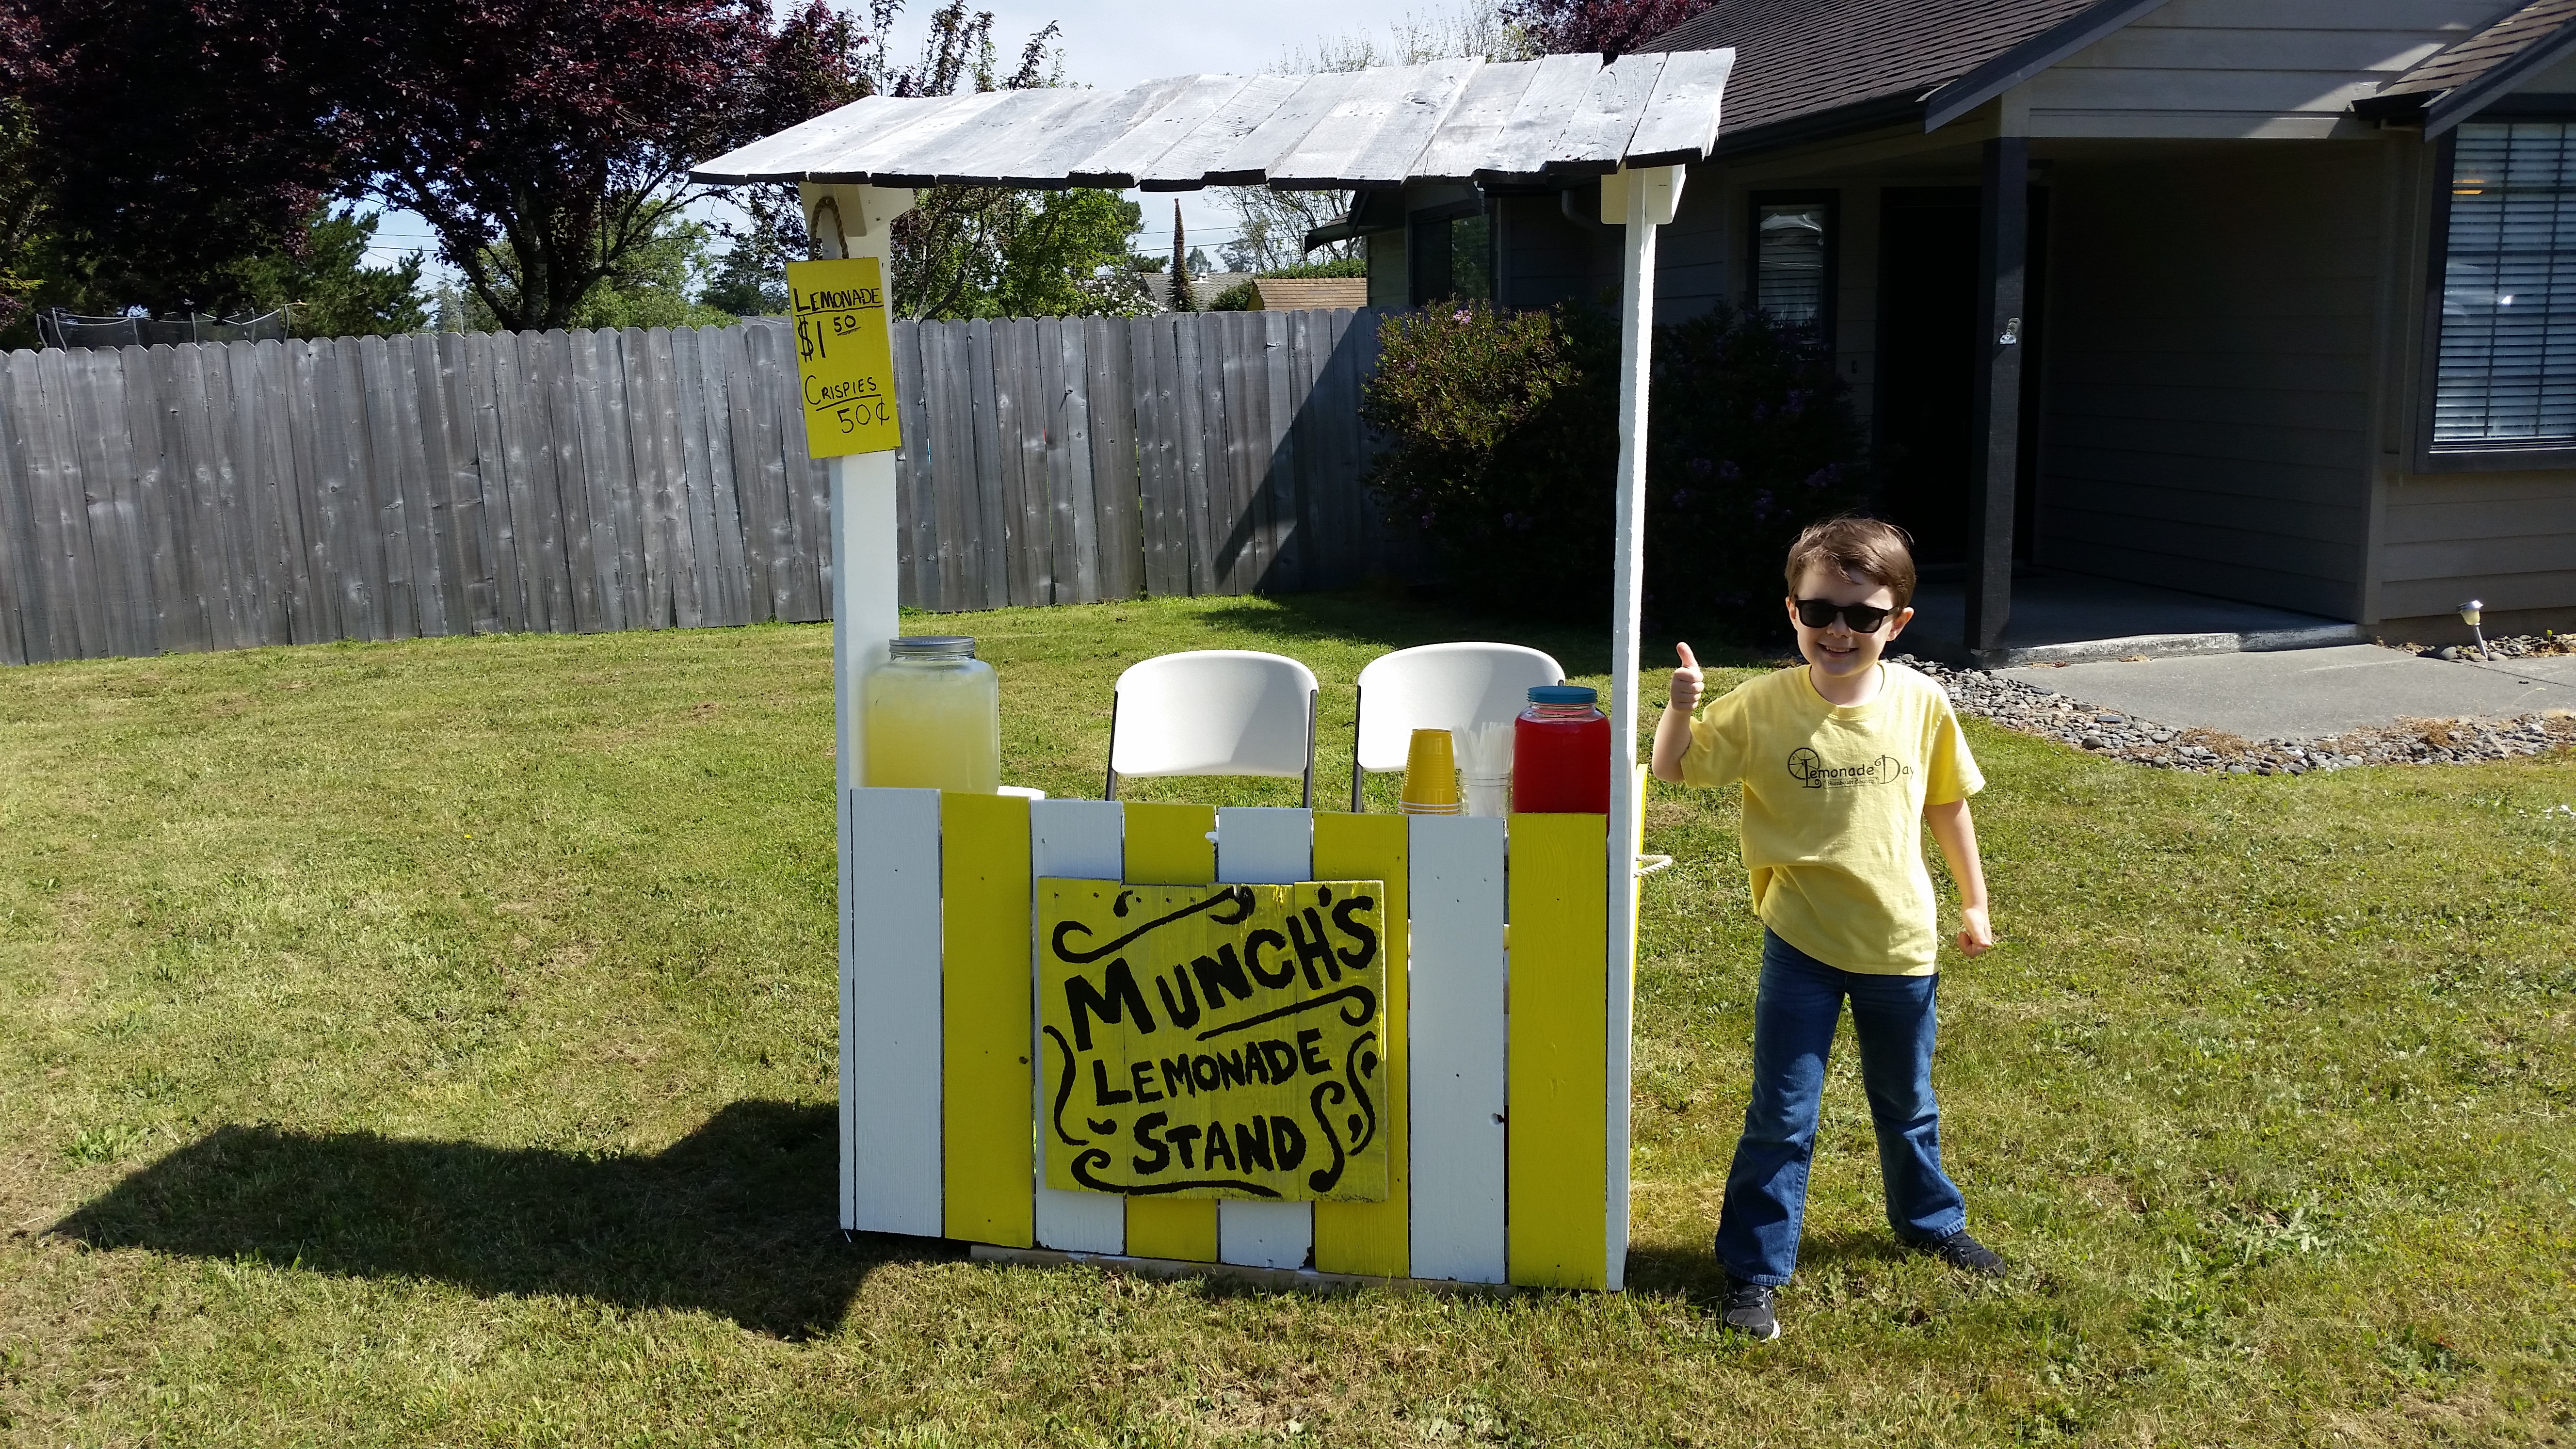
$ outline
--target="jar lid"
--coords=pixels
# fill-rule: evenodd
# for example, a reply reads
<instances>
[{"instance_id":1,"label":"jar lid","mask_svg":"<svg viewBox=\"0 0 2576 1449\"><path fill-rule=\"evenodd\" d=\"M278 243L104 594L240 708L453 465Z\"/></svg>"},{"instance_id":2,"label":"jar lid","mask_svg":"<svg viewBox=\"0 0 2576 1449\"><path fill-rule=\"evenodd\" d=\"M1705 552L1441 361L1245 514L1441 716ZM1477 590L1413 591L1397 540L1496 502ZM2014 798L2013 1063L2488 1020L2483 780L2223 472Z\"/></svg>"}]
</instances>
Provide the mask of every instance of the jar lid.
<instances>
[{"instance_id":1,"label":"jar lid","mask_svg":"<svg viewBox=\"0 0 2576 1449\"><path fill-rule=\"evenodd\" d=\"M1593 705L1597 703L1598 693L1594 687L1560 684L1529 687L1527 697L1531 704L1561 706Z\"/></svg>"},{"instance_id":2,"label":"jar lid","mask_svg":"<svg viewBox=\"0 0 2576 1449\"><path fill-rule=\"evenodd\" d=\"M904 659L974 659L974 638L967 636L947 636L926 635L900 637L888 641L892 657Z\"/></svg>"}]
</instances>

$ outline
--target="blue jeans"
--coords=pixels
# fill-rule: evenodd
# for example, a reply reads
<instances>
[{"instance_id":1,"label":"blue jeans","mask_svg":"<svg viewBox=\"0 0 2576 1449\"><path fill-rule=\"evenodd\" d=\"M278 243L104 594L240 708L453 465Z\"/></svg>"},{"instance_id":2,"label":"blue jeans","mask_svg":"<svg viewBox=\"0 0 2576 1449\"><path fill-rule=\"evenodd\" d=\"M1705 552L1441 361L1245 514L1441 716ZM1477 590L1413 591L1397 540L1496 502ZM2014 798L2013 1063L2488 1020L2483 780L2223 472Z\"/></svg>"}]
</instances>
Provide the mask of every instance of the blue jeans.
<instances>
[{"instance_id":1,"label":"blue jeans","mask_svg":"<svg viewBox=\"0 0 2576 1449\"><path fill-rule=\"evenodd\" d=\"M1864 1084L1877 1139L1889 1221L1900 1239L1916 1243L1936 1242L1965 1227L1963 1198L1940 1165L1937 1110L1929 1070L1935 1042L1937 975L1899 976L1849 972L1820 963L1765 929L1760 983L1755 1008L1752 1094L1724 1196L1714 1253L1729 1274L1752 1283L1776 1286L1788 1281L1795 1266L1827 1062L1845 996L1850 1000Z\"/></svg>"}]
</instances>

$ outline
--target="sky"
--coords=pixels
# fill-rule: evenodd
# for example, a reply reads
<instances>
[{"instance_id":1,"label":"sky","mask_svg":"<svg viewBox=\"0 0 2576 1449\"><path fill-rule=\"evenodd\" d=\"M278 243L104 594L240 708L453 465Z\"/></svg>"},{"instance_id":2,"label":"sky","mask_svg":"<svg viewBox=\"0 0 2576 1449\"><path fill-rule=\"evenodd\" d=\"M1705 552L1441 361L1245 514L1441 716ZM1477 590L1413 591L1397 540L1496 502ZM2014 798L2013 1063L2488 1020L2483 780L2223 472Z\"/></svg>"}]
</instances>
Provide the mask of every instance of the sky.
<instances>
[{"instance_id":1,"label":"sky","mask_svg":"<svg viewBox=\"0 0 2576 1449\"><path fill-rule=\"evenodd\" d=\"M1383 41L1392 12L1384 0L1303 0L1293 7L1269 3L1171 5L1168 0L1074 0L1057 6L1022 0L978 0L973 8L993 11L997 52L1011 60L1026 37L1053 20L1061 26L1059 45L1067 81L1107 89L1193 72L1249 73L1276 67L1292 52L1311 49L1320 42L1366 32ZM1216 259L1218 245L1233 235L1233 213L1211 192L1179 193L1188 242ZM371 262L384 265L415 249L432 252L431 281L444 271L434 263L435 236L423 220L408 212L387 212L379 222ZM1129 194L1144 203L1144 231L1134 242L1139 252L1160 256L1170 251L1174 194ZM899 58L917 51L923 31L917 23L898 26L895 44ZM926 14L934 0L912 0L913 11ZM1429 2L1418 13L1437 14L1445 7Z\"/></svg>"}]
</instances>

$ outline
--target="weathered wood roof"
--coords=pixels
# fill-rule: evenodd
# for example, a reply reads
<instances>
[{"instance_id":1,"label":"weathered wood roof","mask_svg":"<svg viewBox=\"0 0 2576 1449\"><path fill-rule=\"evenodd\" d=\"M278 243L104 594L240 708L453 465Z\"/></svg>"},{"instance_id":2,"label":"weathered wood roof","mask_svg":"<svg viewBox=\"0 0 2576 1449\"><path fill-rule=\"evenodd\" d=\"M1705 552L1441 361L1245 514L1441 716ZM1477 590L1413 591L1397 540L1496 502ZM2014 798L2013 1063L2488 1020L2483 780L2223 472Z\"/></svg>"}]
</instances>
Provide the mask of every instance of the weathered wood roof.
<instances>
[{"instance_id":1,"label":"weathered wood roof","mask_svg":"<svg viewBox=\"0 0 2576 1449\"><path fill-rule=\"evenodd\" d=\"M1188 75L1115 91L1044 89L923 98L868 97L706 162L691 174L702 182L804 181L908 187L945 184L1193 190L1208 186L1267 184L1280 189L1383 187L1421 180L1495 183L1597 175L1628 166L1680 164L1704 159L1714 145L1731 50L1630 54L1605 65L1599 55L1562 55L1512 64L1449 59L1413 66L1299 76Z\"/></svg>"}]
</instances>

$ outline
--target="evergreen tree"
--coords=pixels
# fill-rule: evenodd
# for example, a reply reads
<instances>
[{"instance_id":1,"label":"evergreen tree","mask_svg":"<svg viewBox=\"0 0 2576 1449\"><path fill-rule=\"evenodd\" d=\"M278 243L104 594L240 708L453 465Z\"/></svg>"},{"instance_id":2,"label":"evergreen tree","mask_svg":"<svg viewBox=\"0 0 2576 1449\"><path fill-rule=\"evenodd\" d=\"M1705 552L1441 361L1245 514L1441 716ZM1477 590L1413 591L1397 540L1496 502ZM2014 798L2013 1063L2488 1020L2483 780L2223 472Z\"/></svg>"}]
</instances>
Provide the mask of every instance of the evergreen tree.
<instances>
[{"instance_id":1,"label":"evergreen tree","mask_svg":"<svg viewBox=\"0 0 2576 1449\"><path fill-rule=\"evenodd\" d=\"M372 267L365 263L381 215L344 207L317 211L308 226L301 249L283 247L234 263L232 271L243 312L264 312L288 305L292 335L305 338L400 334L425 328L430 318L419 294L423 257L417 250L390 266Z\"/></svg>"},{"instance_id":2,"label":"evergreen tree","mask_svg":"<svg viewBox=\"0 0 2576 1449\"><path fill-rule=\"evenodd\" d=\"M1181 312L1195 312L1199 309L1191 283L1180 203L1176 199L1174 207L1174 238L1172 260L1172 275L1170 284L1173 310Z\"/></svg>"}]
</instances>

